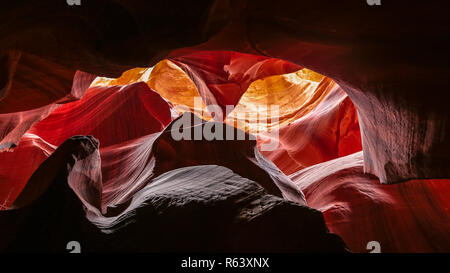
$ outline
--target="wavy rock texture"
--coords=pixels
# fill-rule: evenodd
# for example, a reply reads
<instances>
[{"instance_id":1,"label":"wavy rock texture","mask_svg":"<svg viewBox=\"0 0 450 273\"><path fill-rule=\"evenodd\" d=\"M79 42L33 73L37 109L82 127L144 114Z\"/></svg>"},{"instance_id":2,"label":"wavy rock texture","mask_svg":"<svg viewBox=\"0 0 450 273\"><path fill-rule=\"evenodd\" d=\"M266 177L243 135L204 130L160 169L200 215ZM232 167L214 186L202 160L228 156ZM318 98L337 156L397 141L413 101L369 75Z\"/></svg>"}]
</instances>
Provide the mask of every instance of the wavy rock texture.
<instances>
[{"instance_id":1,"label":"wavy rock texture","mask_svg":"<svg viewBox=\"0 0 450 273\"><path fill-rule=\"evenodd\" d=\"M0 209L8 209L16 199L23 189L31 175L48 156L53 153L56 148L57 147L48 143L38 136L31 134L25 134L20 141L18 145L13 151L0 153L0 160L2 163L0 167L0 196L2 205Z\"/></svg>"},{"instance_id":2,"label":"wavy rock texture","mask_svg":"<svg viewBox=\"0 0 450 273\"><path fill-rule=\"evenodd\" d=\"M103 147L115 144L160 131L169 124L172 118L171 107L160 95L153 91L144 83L135 83L127 86L98 87L90 88L82 99L76 102L65 105L52 112L52 114L31 128L29 132L39 135L50 143L58 145L68 138L74 135L92 135L98 138Z\"/></svg>"},{"instance_id":3,"label":"wavy rock texture","mask_svg":"<svg viewBox=\"0 0 450 273\"><path fill-rule=\"evenodd\" d=\"M404 183L392 185L380 185L378 178L363 171L364 162L362 151L350 155L315 165L288 176L304 191L309 206L322 211L330 230L341 236L353 251L366 252L366 243L376 240L380 243L382 252L450 252L450 201L448 197L450 193L449 179L419 180L411 180Z\"/></svg>"},{"instance_id":4,"label":"wavy rock texture","mask_svg":"<svg viewBox=\"0 0 450 273\"><path fill-rule=\"evenodd\" d=\"M256 140L250 140L246 134L247 141L223 141L173 140L171 133L173 124L178 121L195 119L195 123L201 128L211 126L211 122L207 123L189 113L187 113L177 119L162 132L148 135L122 143L101 148L98 153L76 164L68 178L69 183L83 202L86 207L92 210L91 214L106 213L126 207L128 203L137 191L146 186L153 177L181 167L209 164L221 165L229 168L241 176L252 179L261 185L267 192L296 202L300 204L305 204L303 194L276 166L261 155L256 148ZM235 134L239 134L238 130L219 123L212 126L224 126L223 132L233 130ZM40 188L39 184L35 185L28 183L24 191L35 192L34 188ZM92 191L88 188L97 189ZM88 217L92 216L88 212Z\"/></svg>"},{"instance_id":5,"label":"wavy rock texture","mask_svg":"<svg viewBox=\"0 0 450 273\"><path fill-rule=\"evenodd\" d=\"M272 64L274 60L265 60L249 69L262 75L270 75L239 88L230 75L230 85L235 88L234 94L242 94L238 103L232 102L226 113L225 123L258 136L258 146L267 145L277 137L276 145L282 146L270 151L261 150L263 154L273 161L284 172L289 174L302 168L361 150L360 131L356 111L351 101L340 87L332 80L307 69L301 69L293 73L275 75L285 67L291 68L291 64L278 61L279 68L271 68L267 63ZM178 112L190 111L206 120L214 119L206 106L209 95L217 94L207 89L201 95L199 91L204 83L195 82L194 76L185 73L171 61L163 60L153 68L137 68L124 72L118 79L98 78L93 82L92 87L102 87L135 83L142 81L171 103ZM230 52L217 51L198 54L194 68L200 63L214 67L209 69L202 67L208 73L207 80L220 83L217 88L227 86L227 80L223 78L223 71L229 69L224 63L210 61L213 56L222 60L224 54L230 62ZM252 64L257 58L251 55L236 54L232 59L241 64ZM219 108L224 109L226 105L221 104ZM278 108L272 110L272 105Z\"/></svg>"},{"instance_id":6,"label":"wavy rock texture","mask_svg":"<svg viewBox=\"0 0 450 273\"><path fill-rule=\"evenodd\" d=\"M128 86L115 86L108 88L90 88L81 100L60 106L46 118L27 131L30 136L22 138L21 145L11 152L0 153L4 163L0 170L0 174L3 178L1 186L1 199L4 206L10 205L14 200L38 166L53 150L67 139L75 135L93 135L99 139L104 147L116 144L160 131L172 120L172 112L169 104L156 93L150 90L146 84L136 83ZM40 154L27 164L22 164L23 159L36 153ZM21 122L19 127L30 126L25 120ZM138 118L141 123L129 121ZM73 89L77 88L76 81ZM41 112L40 108L34 112Z\"/></svg>"},{"instance_id":7,"label":"wavy rock texture","mask_svg":"<svg viewBox=\"0 0 450 273\"><path fill-rule=\"evenodd\" d=\"M450 178L449 120L450 114L445 102L439 99L446 95L446 79L450 73L445 60L450 56L447 49L449 42L443 36L448 32L450 21L445 16L440 1L425 6L418 2L413 4L403 1L398 1L384 5L379 9L373 9L363 1L356 4L352 1L341 3L325 0L310 2L281 1L276 5L271 1L250 2L246 10L251 22L246 24L249 39L257 49L268 56L281 58L313 70L333 79L341 86L354 102L359 114L364 154L364 166L365 170L379 177L382 183L395 183L413 179ZM403 12L407 5L408 13Z\"/></svg>"},{"instance_id":8,"label":"wavy rock texture","mask_svg":"<svg viewBox=\"0 0 450 273\"><path fill-rule=\"evenodd\" d=\"M365 169L379 177L383 183L395 183L414 178L445 178L449 176L448 108L444 99L449 71L446 61L449 56L447 35L450 23L439 1L425 5L404 0L386 4L379 8L367 5L364 1L339 3L331 0L307 1L282 0L276 3L268 0L239 3L232 1L187 1L169 8L162 3L118 0L89 3L72 10L63 1L52 0L29 4L22 2L5 4L1 16L7 22L2 29L1 57L14 50L40 57L63 66L102 76L116 77L128 68L152 66L168 55L172 58L183 56L183 52L221 50L260 55L289 61L301 67L307 67L335 80L350 96L360 114L365 161ZM2 69L1 82L8 82L9 69ZM403 12L406 5L410 12Z\"/></svg>"},{"instance_id":9,"label":"wavy rock texture","mask_svg":"<svg viewBox=\"0 0 450 273\"><path fill-rule=\"evenodd\" d=\"M74 135L92 135L99 139L102 148L106 151L106 147L133 140L154 133L162 131L177 114L172 108L172 103L168 102L140 80L147 80L148 85L157 88L170 99L174 98L175 91L184 87L185 82L192 83L182 71L168 61L163 61L159 67L157 66L154 74L152 69L136 69L123 74L119 79L112 80L97 78L81 100L67 104L53 111L51 115L32 127L28 132L40 137L50 144L58 146L65 140ZM15 183L20 190L36 168L31 168L22 169L22 176L17 178ZM138 187L139 183L135 184L132 178L121 177L116 184L121 184L122 189L129 187ZM15 196L10 197L10 188L5 184L2 194L5 206L11 203ZM5 174L9 168L16 168L16 157L10 156L9 164L4 167ZM246 58L239 58L241 63L253 63L255 56L245 55ZM266 71L269 66L264 69L259 69L260 73L270 75L280 70L275 69ZM116 171L112 170L112 175L103 175L108 179L115 180ZM166 81L167 75L171 75L180 81ZM75 80L73 90L79 90L80 83ZM111 162L114 162L114 152L110 152ZM114 147L125 151L128 144L124 144L122 148ZM125 163L121 169L125 170L129 167ZM224 52L216 52L217 56L222 56ZM179 105L184 101L176 101L175 105ZM195 86L189 94L196 92ZM123 173L133 173L132 169ZM139 120L139 122L130 122L130 120ZM108 165L107 161L103 161L103 165ZM185 97L187 101L193 97ZM224 65L218 63L217 67ZM161 73L161 69L167 73ZM164 93L167 89L170 93ZM136 165L131 161L129 164Z\"/></svg>"},{"instance_id":10,"label":"wavy rock texture","mask_svg":"<svg viewBox=\"0 0 450 273\"><path fill-rule=\"evenodd\" d=\"M1 243L15 249L7 240L18 241L17 247L26 246L29 239L54 250L60 248L59 242L75 234L97 234L98 229L85 219L80 200L92 211L99 210L107 217L123 214L135 195L146 187L158 169L163 173L198 164L225 164L241 178L230 175L231 180L253 180L270 193L303 203L298 186L305 190L308 204L324 212L325 218L333 231L343 236L353 250L363 251L366 240L379 240L386 251L448 251L448 216L449 140L449 111L444 98L447 92L450 24L445 8L438 2L424 4L401 0L378 7L370 6L363 1L265 1L186 1L170 7L160 1L86 1L76 9L59 0L29 2L11 1L2 4L0 30L0 154L0 204L7 208L14 201L16 207L33 204L19 210L2 212L2 230L6 234ZM181 146L171 142L161 133L178 115L187 110L205 119L203 112L214 103L235 106L226 123L247 131L256 126L259 130L256 141L245 142L244 147L185 142ZM259 113L255 106L280 102L284 107L278 121L255 125ZM259 152L255 149L271 139L269 132L280 134L280 149ZM81 97L96 75L104 77L116 77L128 70L120 79L98 79L81 100L73 102ZM243 109L254 114L237 125L232 123ZM190 98L199 94L204 102L196 107ZM72 137L78 134L93 134L101 143L89 137ZM101 249L104 241L99 239L91 249ZM179 150L187 160L173 160ZM77 227L68 231L58 230L60 225ZM199 155L191 152L199 147L207 150ZM305 67L320 73L326 77L308 73ZM405 182L394 186L379 185L380 181L388 184ZM341 157L358 151L362 145L364 152ZM274 161L278 168L265 158L261 153ZM290 184L289 173L297 185Z\"/></svg>"},{"instance_id":11,"label":"wavy rock texture","mask_svg":"<svg viewBox=\"0 0 450 273\"><path fill-rule=\"evenodd\" d=\"M0 101L0 152L12 149L17 145L21 138L33 125L46 117L62 104L80 99L93 81L95 76L79 71L75 72L63 72L71 74L71 79L67 78L59 79L60 75L57 68L53 65L49 65L44 67L39 67L39 61L33 60L37 63L27 63L28 60L21 58L14 72L14 84L9 83L5 95Z\"/></svg>"},{"instance_id":12,"label":"wavy rock texture","mask_svg":"<svg viewBox=\"0 0 450 273\"><path fill-rule=\"evenodd\" d=\"M214 117L216 121L225 119L226 105L235 106L243 94L253 81L272 75L283 74L294 72L302 68L296 65L282 60L269 58L261 56L245 54L229 51L201 51L188 54L187 52L182 56L169 59L180 67L190 77L197 87L199 93L207 105L218 105L222 110L224 116L218 117Z\"/></svg>"},{"instance_id":13,"label":"wavy rock texture","mask_svg":"<svg viewBox=\"0 0 450 273\"><path fill-rule=\"evenodd\" d=\"M342 89L332 80L304 69L294 74L290 74L265 78L262 82L255 82L246 92L236 107L226 119L226 123L254 133L258 136L258 144L262 153L277 165L284 173L289 174L309 166L353 153L361 150L361 137L356 110L351 101ZM269 107L277 106L276 112Z\"/></svg>"},{"instance_id":14,"label":"wavy rock texture","mask_svg":"<svg viewBox=\"0 0 450 273\"><path fill-rule=\"evenodd\" d=\"M36 174L48 172L56 164L60 164L60 172L54 176L44 195L31 206L16 210L10 210L0 215L1 223L9 223L2 226L3 233L7 235L0 245L5 250L14 252L23 251L64 251L66 240L78 240L83 246L83 252L102 251L189 252L215 251L224 252L270 252L274 251L295 252L347 252L345 246L340 238L328 232L321 214L315 210L268 194L256 183L240 176L225 167L208 165L182 168L171 171L152 179L149 184L134 195L127 209L115 216L99 216L92 220L95 226L85 218L78 196L74 194L78 189L67 183L67 174L76 169L76 165L97 152L95 145L89 137L70 139L61 145L55 153L42 165ZM297 215L295 221L285 217L286 211Z\"/></svg>"}]
</instances>

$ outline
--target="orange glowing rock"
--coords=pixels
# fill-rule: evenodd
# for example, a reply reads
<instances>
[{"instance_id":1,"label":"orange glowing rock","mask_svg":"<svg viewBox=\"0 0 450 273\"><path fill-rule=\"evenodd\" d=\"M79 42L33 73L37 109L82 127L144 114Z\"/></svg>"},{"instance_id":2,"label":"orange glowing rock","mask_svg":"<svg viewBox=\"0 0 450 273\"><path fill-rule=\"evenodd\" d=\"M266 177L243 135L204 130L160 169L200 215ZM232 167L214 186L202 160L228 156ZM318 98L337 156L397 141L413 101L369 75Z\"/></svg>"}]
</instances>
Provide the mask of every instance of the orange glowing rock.
<instances>
[{"instance_id":1,"label":"orange glowing rock","mask_svg":"<svg viewBox=\"0 0 450 273\"><path fill-rule=\"evenodd\" d=\"M187 74L172 62L166 59L161 61L152 68L136 68L126 71L118 78L114 79L102 77L97 77L90 87L102 87L118 85L125 85L140 82L145 82L151 89L156 91L165 99L171 103L180 114L187 111L195 113L199 116L207 112L206 107L202 100L199 101L199 107L195 107L194 98L200 98L197 88ZM210 119L209 115L204 115L204 119Z\"/></svg>"},{"instance_id":2,"label":"orange glowing rock","mask_svg":"<svg viewBox=\"0 0 450 273\"><path fill-rule=\"evenodd\" d=\"M142 81L172 104L179 114L188 111L193 113L205 120L212 120L214 113L210 110L221 111L226 116L225 123L257 136L260 150L282 170L288 174L312 165L356 152L361 150L361 139L356 110L344 91L332 80L311 70L304 68L291 73L276 75L280 71L292 69L293 67L283 68L283 61L277 60L278 67L267 70L266 62L274 64L271 59L257 58L247 54L231 54L220 51L216 52L193 53L187 57L178 57L176 63L165 59L152 68L137 68L124 72L122 76L116 79L97 78L91 86L101 86L124 85ZM241 96L236 104L228 97L230 105L223 105L220 98L225 90L236 96ZM265 151L261 146L274 140L279 143L273 150ZM219 109L211 107L215 100ZM213 56L219 59L215 64L212 60ZM244 69L238 74L237 68ZM248 85L244 93L240 93Z\"/></svg>"},{"instance_id":3,"label":"orange glowing rock","mask_svg":"<svg viewBox=\"0 0 450 273\"><path fill-rule=\"evenodd\" d=\"M307 69L302 69L296 72L282 75L271 76L253 82L241 98L235 108L228 116L226 122L229 124L235 124L241 129L254 133L263 132L286 125L300 118L308 113L316 107L329 93L331 89L319 85L322 80L328 82L332 81L323 76Z\"/></svg>"}]
</instances>

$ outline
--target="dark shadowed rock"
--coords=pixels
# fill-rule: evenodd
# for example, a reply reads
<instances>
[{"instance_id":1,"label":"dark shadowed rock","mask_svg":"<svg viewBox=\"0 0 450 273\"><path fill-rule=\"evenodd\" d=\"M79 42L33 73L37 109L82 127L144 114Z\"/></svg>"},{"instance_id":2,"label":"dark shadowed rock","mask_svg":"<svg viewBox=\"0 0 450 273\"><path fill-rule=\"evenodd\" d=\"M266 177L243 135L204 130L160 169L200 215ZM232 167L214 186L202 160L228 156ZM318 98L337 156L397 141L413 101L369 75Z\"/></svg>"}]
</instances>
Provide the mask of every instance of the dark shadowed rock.
<instances>
[{"instance_id":1,"label":"dark shadowed rock","mask_svg":"<svg viewBox=\"0 0 450 273\"><path fill-rule=\"evenodd\" d=\"M178 251L261 252L346 252L345 244L339 237L329 233L321 213L308 207L270 195L258 184L234 173L225 167L210 165L203 165L172 170L152 179L150 183L135 194L122 211L110 217L90 211L88 220L79 198L67 183L67 177L75 163L95 152L96 141L89 137L77 137L64 142L40 167L33 176L24 192L24 198L34 196L37 191L32 185L43 175L55 170L60 170L50 179L50 183L39 198L28 206L16 210L4 211L0 214L0 224L6 236L1 240L3 251L65 251L66 245L69 241L79 241L84 252L97 251L103 252L119 251L174 252Z\"/></svg>"}]
</instances>

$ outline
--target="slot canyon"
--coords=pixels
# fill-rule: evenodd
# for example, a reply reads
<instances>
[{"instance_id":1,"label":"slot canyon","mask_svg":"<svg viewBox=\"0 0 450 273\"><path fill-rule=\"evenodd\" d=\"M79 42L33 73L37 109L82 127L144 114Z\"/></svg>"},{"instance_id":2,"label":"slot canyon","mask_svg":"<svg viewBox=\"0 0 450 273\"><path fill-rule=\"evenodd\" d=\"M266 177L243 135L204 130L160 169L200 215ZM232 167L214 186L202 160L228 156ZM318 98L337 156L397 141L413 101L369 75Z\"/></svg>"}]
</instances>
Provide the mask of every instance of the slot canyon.
<instances>
[{"instance_id":1,"label":"slot canyon","mask_svg":"<svg viewBox=\"0 0 450 273\"><path fill-rule=\"evenodd\" d=\"M81 1L81 5L68 5L65 1L9 1L0 8L0 232L0 252L66 252L66 242L77 240L86 252L369 252L368 242L378 242L382 252L450 252L450 110L448 96L450 29L447 8L439 1L381 1L381 5L368 5L366 0L267 1L207 0L165 1L117 0Z\"/></svg>"}]
</instances>

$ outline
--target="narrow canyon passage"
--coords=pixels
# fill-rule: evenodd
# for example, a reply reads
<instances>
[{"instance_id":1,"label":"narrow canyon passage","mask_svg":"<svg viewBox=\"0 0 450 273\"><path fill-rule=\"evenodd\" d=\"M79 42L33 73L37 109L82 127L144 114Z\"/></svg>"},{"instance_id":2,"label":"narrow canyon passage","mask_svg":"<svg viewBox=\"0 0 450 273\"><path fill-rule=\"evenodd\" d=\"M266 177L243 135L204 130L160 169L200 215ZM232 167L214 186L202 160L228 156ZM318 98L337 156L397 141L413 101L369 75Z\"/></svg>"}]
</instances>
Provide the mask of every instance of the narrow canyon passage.
<instances>
[{"instance_id":1,"label":"narrow canyon passage","mask_svg":"<svg viewBox=\"0 0 450 273\"><path fill-rule=\"evenodd\" d=\"M323 249L342 251L345 247L333 236L338 235L352 252L367 252L367 242L378 241L384 252L448 252L450 248L450 186L449 111L447 105L448 41L443 38L450 28L443 8L436 4L421 5L408 2L409 12L403 12L403 3L390 3L378 8L346 1L339 4L332 1L257 1L201 1L176 5L170 11L163 5L135 7L139 0L90 3L71 10L55 0L24 7L22 3L8 4L0 14L13 23L2 29L0 56L0 219L6 234L30 234L20 224L49 210L48 216L61 212L52 208L52 198L66 204L57 194L66 195L68 208L82 224L79 234L92 229L92 241L103 242L106 231L124 230L129 218L144 219L146 214L154 216L146 204L160 204L152 189L166 197L177 187L156 188L168 175L176 186L187 182L172 198L188 198L179 202L162 199L165 213L188 207L196 216L197 201L220 210L232 204L235 219L245 219L245 233L258 226L257 218L272 228L276 219L282 219L290 231L300 228L321 242ZM220 173L233 182L214 184ZM294 204L292 210L305 218L288 215L282 209L291 210L289 202ZM4 239L0 248L10 249L13 239ZM194 178L197 170L201 179L198 185L182 176ZM267 205L259 211L252 202L262 202ZM207 196L200 202L192 191ZM250 193L251 203L240 197ZM207 178L207 172L215 172L212 180ZM311 227L302 225L313 218ZM239 182L250 186L239 189ZM290 227L286 219L295 219Z\"/></svg>"}]
</instances>

